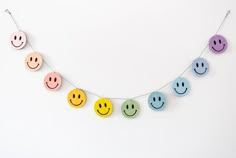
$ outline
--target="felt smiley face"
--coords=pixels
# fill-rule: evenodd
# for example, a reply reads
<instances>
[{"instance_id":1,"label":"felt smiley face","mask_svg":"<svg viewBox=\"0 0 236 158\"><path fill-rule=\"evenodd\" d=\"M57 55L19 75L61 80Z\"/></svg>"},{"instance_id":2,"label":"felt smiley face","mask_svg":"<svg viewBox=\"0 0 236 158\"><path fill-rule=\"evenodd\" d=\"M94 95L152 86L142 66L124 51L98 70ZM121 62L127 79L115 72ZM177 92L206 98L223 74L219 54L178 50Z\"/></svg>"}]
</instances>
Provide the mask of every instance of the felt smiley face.
<instances>
[{"instance_id":1,"label":"felt smiley face","mask_svg":"<svg viewBox=\"0 0 236 158\"><path fill-rule=\"evenodd\" d=\"M192 64L192 71L195 75L200 76L204 76L208 73L209 69L209 65L206 59L202 58L198 58L194 60Z\"/></svg>"},{"instance_id":2,"label":"felt smiley face","mask_svg":"<svg viewBox=\"0 0 236 158\"><path fill-rule=\"evenodd\" d=\"M172 85L172 89L175 95L178 96L184 96L188 94L190 89L190 85L188 80L184 78L180 77L178 78L177 79L173 81Z\"/></svg>"},{"instance_id":3,"label":"felt smiley face","mask_svg":"<svg viewBox=\"0 0 236 158\"><path fill-rule=\"evenodd\" d=\"M59 90L60 86L61 88L62 80L59 74L54 72L50 72L52 73L49 73L45 76L44 81L44 85L46 88L47 89L51 91L55 91Z\"/></svg>"},{"instance_id":4,"label":"felt smiley face","mask_svg":"<svg viewBox=\"0 0 236 158\"><path fill-rule=\"evenodd\" d=\"M18 49L22 49L26 44L27 40L26 36L24 32L18 31L20 32L15 32L11 34L10 39L10 44L11 44L13 48Z\"/></svg>"},{"instance_id":5,"label":"felt smiley face","mask_svg":"<svg viewBox=\"0 0 236 158\"><path fill-rule=\"evenodd\" d=\"M139 104L135 101L130 99L128 100L127 100L122 104L121 109L123 116L125 116L127 118L134 118L138 115L139 111Z\"/></svg>"},{"instance_id":6,"label":"felt smiley face","mask_svg":"<svg viewBox=\"0 0 236 158\"><path fill-rule=\"evenodd\" d=\"M227 49L228 43L227 45L227 40L221 35L214 35L214 36L210 38L209 43L209 47L210 49L213 53L218 54L222 53Z\"/></svg>"},{"instance_id":7,"label":"felt smiley face","mask_svg":"<svg viewBox=\"0 0 236 158\"><path fill-rule=\"evenodd\" d=\"M27 69L29 69L31 71L36 71L40 69L43 63L43 60L40 54L38 53L32 52L34 53L30 53L29 56L28 54L25 60L25 64Z\"/></svg>"},{"instance_id":8,"label":"felt smiley face","mask_svg":"<svg viewBox=\"0 0 236 158\"><path fill-rule=\"evenodd\" d=\"M67 100L69 104L70 105L75 108L80 108L84 106L86 102L86 94L84 93L85 92L79 89L74 89L72 90L68 93Z\"/></svg>"},{"instance_id":9,"label":"felt smiley face","mask_svg":"<svg viewBox=\"0 0 236 158\"><path fill-rule=\"evenodd\" d=\"M94 105L94 110L95 112L98 116L106 118L107 117L111 115L113 110L113 106L111 101L109 99L105 98L100 98L102 99L97 100Z\"/></svg>"},{"instance_id":10,"label":"felt smiley face","mask_svg":"<svg viewBox=\"0 0 236 158\"><path fill-rule=\"evenodd\" d=\"M158 111L164 109L165 106L167 101L166 102L166 98L164 94L159 92L154 92L150 94L148 98L148 103L151 109L156 110L154 111Z\"/></svg>"}]
</instances>

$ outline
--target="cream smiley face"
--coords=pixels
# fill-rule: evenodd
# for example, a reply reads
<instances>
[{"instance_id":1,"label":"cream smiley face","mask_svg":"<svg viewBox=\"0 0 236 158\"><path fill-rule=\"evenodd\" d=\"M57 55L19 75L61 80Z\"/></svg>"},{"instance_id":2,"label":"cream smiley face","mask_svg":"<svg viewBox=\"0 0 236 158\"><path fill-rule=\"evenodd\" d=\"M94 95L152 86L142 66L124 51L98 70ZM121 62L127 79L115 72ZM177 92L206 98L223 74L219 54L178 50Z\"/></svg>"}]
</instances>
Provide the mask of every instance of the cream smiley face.
<instances>
[{"instance_id":1,"label":"cream smiley face","mask_svg":"<svg viewBox=\"0 0 236 158\"><path fill-rule=\"evenodd\" d=\"M27 39L25 33L21 31L17 32L15 32L11 34L10 39L10 44L11 44L13 48L18 49L18 50L23 48L26 44L27 43Z\"/></svg>"},{"instance_id":2,"label":"cream smiley face","mask_svg":"<svg viewBox=\"0 0 236 158\"><path fill-rule=\"evenodd\" d=\"M48 73L45 77L44 80L44 84L45 88L51 91L56 91L60 89L58 88L60 88L62 84L62 80L59 74L55 72L50 72L52 73Z\"/></svg>"},{"instance_id":3,"label":"cream smiley face","mask_svg":"<svg viewBox=\"0 0 236 158\"><path fill-rule=\"evenodd\" d=\"M34 52L29 54L28 54L25 60L25 62L26 68L30 70L31 71L36 71L40 69L42 67L43 61L42 56L38 53Z\"/></svg>"}]
</instances>

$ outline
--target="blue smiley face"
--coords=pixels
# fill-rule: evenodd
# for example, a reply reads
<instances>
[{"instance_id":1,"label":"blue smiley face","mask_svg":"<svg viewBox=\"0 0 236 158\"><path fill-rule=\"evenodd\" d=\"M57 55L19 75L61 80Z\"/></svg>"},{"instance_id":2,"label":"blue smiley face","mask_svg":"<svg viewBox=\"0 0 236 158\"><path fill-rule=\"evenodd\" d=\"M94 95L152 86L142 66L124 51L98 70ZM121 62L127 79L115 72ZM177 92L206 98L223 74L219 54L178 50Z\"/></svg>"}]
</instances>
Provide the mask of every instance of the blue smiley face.
<instances>
[{"instance_id":1,"label":"blue smiley face","mask_svg":"<svg viewBox=\"0 0 236 158\"><path fill-rule=\"evenodd\" d=\"M155 110L156 111L162 110L165 106L166 104L166 99L165 95L159 92L154 92L150 94L148 98L148 103L151 109Z\"/></svg>"},{"instance_id":2,"label":"blue smiley face","mask_svg":"<svg viewBox=\"0 0 236 158\"><path fill-rule=\"evenodd\" d=\"M175 79L172 84L172 89L175 95L178 96L184 96L188 94L190 89L190 85L188 80L184 78L180 77L176 79Z\"/></svg>"},{"instance_id":3,"label":"blue smiley face","mask_svg":"<svg viewBox=\"0 0 236 158\"><path fill-rule=\"evenodd\" d=\"M192 64L192 71L195 75L200 76L204 76L208 73L209 69L209 65L206 59L202 58L198 58L194 60Z\"/></svg>"}]
</instances>

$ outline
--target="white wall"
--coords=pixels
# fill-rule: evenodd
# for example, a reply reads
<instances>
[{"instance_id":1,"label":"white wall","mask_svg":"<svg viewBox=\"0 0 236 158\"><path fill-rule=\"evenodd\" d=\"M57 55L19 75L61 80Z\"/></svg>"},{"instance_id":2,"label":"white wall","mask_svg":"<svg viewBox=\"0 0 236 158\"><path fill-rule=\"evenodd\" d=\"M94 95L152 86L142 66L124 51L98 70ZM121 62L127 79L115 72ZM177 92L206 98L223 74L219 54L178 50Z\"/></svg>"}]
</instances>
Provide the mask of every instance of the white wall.
<instances>
[{"instance_id":1,"label":"white wall","mask_svg":"<svg viewBox=\"0 0 236 158\"><path fill-rule=\"evenodd\" d=\"M0 69L1 73L0 92L0 157L7 158L61 158L68 157L72 158L85 157L119 158L123 157L176 158L236 158L236 101L235 97L236 81L236 54L235 49L236 43L236 4L234 0L167 0L163 1L151 0L121 0L117 1L103 0L46 1L41 0L36 2L24 0L0 2L1 9L0 18ZM193 76L190 70L183 76L190 80L192 88L190 94L183 98L178 98L173 95L169 86L161 91L167 94L168 100L167 108L161 112L152 111L147 104L147 96L136 99L141 105L141 113L137 119L129 120L123 117L120 111L122 101L114 100L114 112L111 117L104 119L99 118L93 111L93 103L99 98L89 95L85 108L76 110L67 105L66 97L68 92L72 87L65 83L59 92L48 92L43 85L43 77L49 70L45 65L38 73L31 73L24 67L24 58L32 50L28 47L20 51L13 50L8 43L9 36L16 28L8 15L3 12L5 8L11 9L21 28L29 35L29 40L37 51L41 53L54 69L64 75L78 86L108 97L130 97L150 91L156 90L169 80L174 78L190 64L193 59L199 55L211 36L217 29L227 10L231 9L232 13L219 33L227 37L229 43L229 47L226 53L221 55L214 55L207 50L204 56L209 61L211 68L208 76L200 79Z\"/></svg>"}]
</instances>

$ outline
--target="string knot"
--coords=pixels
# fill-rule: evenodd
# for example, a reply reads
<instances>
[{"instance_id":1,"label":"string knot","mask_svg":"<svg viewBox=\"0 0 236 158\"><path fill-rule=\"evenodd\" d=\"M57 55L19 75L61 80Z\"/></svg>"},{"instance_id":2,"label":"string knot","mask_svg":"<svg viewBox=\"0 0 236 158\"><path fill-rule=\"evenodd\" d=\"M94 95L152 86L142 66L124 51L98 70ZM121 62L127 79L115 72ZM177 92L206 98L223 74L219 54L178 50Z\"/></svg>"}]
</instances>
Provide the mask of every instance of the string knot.
<instances>
[{"instance_id":1,"label":"string knot","mask_svg":"<svg viewBox=\"0 0 236 158\"><path fill-rule=\"evenodd\" d=\"M5 9L5 12L11 15L11 12L7 9Z\"/></svg>"}]
</instances>

